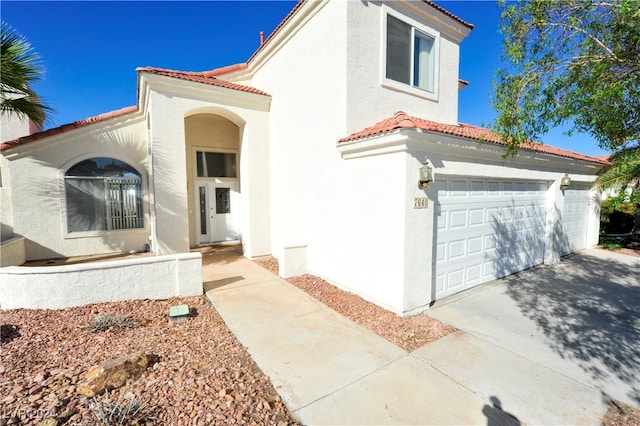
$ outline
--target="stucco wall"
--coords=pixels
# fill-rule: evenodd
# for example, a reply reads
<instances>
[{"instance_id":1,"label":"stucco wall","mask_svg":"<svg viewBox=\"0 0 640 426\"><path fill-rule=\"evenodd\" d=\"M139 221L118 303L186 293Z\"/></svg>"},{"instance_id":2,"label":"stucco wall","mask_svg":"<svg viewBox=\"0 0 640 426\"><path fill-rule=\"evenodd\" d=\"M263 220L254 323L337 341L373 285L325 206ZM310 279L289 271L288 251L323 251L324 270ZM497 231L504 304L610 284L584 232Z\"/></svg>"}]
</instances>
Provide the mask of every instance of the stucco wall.
<instances>
[{"instance_id":1,"label":"stucco wall","mask_svg":"<svg viewBox=\"0 0 640 426\"><path fill-rule=\"evenodd\" d=\"M201 253L188 253L174 255L72 265L37 267L23 267L13 266L0 269L0 309L61 309L95 303L142 299L165 299L171 297L188 297L202 294Z\"/></svg>"},{"instance_id":2,"label":"stucco wall","mask_svg":"<svg viewBox=\"0 0 640 426\"><path fill-rule=\"evenodd\" d=\"M35 133L41 129L40 127L26 117L20 117L13 114L0 113L0 142L3 142L12 140Z\"/></svg>"},{"instance_id":3,"label":"stucco wall","mask_svg":"<svg viewBox=\"0 0 640 426\"><path fill-rule=\"evenodd\" d=\"M5 157L1 155L0 160L0 178L1 182L0 189L0 241L5 241L14 237L13 222L13 212L11 192L11 178L9 172L9 164Z\"/></svg>"},{"instance_id":4,"label":"stucco wall","mask_svg":"<svg viewBox=\"0 0 640 426\"><path fill-rule=\"evenodd\" d=\"M321 257L309 257L309 268L381 305L401 314L410 314L426 309L435 297L433 264L437 195L435 184L424 190L417 187L418 170L426 159L434 171L434 181L450 176L487 177L494 179L526 179L548 181L547 208L554 216L547 216L545 262L552 263L561 257L562 223L564 195L559 187L559 180L567 173L575 183L590 184L595 181L599 167L591 163L523 151L518 158L504 159L502 147L464 140L446 135L401 131L390 135L343 145L337 148L345 158L344 186L353 195L338 200L345 212L344 222L352 221L349 229L341 229L347 237L344 244L334 246L335 258L328 254L322 263L317 262ZM585 230L588 248L597 243L598 217L597 197L592 197L594 204L589 206L589 221ZM429 205L426 209L415 209L413 205L415 197L427 197ZM370 198L377 201L378 206L366 201ZM348 265L356 265L348 272ZM369 230L364 235L359 229Z\"/></svg>"},{"instance_id":5,"label":"stucco wall","mask_svg":"<svg viewBox=\"0 0 640 426\"><path fill-rule=\"evenodd\" d=\"M229 146L231 137L235 135L239 138L240 160L240 190L242 199L240 217L240 227L246 256L258 256L270 253L269 168L264 166L268 163L268 113L271 97L144 74L143 79L144 86L149 90L146 96L148 103L150 150L152 159L150 185L154 188L152 206L154 250L160 254L187 252L190 246L190 228L193 229L195 218L188 199L193 187L189 185L187 177L195 175L191 156L187 156L190 142L186 141L187 133L200 141L210 124L196 124L192 130L190 120L185 118L203 114L219 116L220 139L211 143Z\"/></svg>"},{"instance_id":6,"label":"stucco wall","mask_svg":"<svg viewBox=\"0 0 640 426\"><path fill-rule=\"evenodd\" d=\"M272 230L272 242L271 253L277 254L284 247L309 244L309 258L314 256L313 242L319 237L315 234L327 224L341 216L339 201L341 195L339 158L333 148L335 141L345 134L346 96L346 2L330 2L326 4L306 5L315 8L313 17L257 71L252 84L274 95L270 111L269 134L271 182ZM329 229L325 236L333 235L333 231Z\"/></svg>"},{"instance_id":7,"label":"stucco wall","mask_svg":"<svg viewBox=\"0 0 640 426\"><path fill-rule=\"evenodd\" d=\"M391 115L400 109L412 115L446 123L457 123L458 105L459 42L469 30L456 21L436 12L427 5L415 2L409 7L399 2L354 2L347 2L347 49L346 53L347 65L347 132L352 133ZM436 58L437 88L434 94L385 79L384 64L386 60L385 30L387 12L410 24L424 26L431 35L436 35Z\"/></svg>"},{"instance_id":8,"label":"stucco wall","mask_svg":"<svg viewBox=\"0 0 640 426\"><path fill-rule=\"evenodd\" d=\"M0 245L0 266L15 266L22 265L26 260L26 256L25 237L17 237L2 242Z\"/></svg>"},{"instance_id":9,"label":"stucco wall","mask_svg":"<svg viewBox=\"0 0 640 426\"><path fill-rule=\"evenodd\" d=\"M5 155L12 180L10 186L14 233L26 238L27 260L57 257L142 250L149 238L149 214L148 167L146 153L146 136L144 122L140 116L134 114L61 134L15 148ZM69 168L81 161L95 157L110 157L126 162L138 170L143 178L145 229L67 233L67 220L65 208L66 200L64 185L64 175Z\"/></svg>"}]
</instances>

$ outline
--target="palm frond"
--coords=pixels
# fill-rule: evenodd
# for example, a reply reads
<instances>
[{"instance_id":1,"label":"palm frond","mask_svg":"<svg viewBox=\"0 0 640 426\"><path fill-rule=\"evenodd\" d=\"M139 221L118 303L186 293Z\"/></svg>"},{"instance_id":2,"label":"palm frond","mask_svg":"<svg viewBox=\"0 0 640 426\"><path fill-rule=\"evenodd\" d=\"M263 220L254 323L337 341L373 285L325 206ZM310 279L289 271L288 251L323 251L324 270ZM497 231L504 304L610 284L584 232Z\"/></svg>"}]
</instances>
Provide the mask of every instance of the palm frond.
<instances>
[{"instance_id":1,"label":"palm frond","mask_svg":"<svg viewBox=\"0 0 640 426\"><path fill-rule=\"evenodd\" d=\"M0 110L11 115L26 116L37 124L42 126L48 113L52 112L51 108L43 103L32 88L33 83L41 79L44 73L39 56L33 49L28 41L20 35L8 24L2 20L0 34Z\"/></svg>"}]
</instances>

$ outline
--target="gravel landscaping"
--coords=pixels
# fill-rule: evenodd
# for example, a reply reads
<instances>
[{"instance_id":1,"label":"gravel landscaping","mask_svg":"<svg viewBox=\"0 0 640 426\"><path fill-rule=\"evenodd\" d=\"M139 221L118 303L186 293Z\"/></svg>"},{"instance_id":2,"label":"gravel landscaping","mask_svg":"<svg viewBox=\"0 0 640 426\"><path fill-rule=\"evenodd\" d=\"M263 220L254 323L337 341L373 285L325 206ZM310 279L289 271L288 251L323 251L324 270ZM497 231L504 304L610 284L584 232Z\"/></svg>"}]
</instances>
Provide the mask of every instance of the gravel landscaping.
<instances>
[{"instance_id":1,"label":"gravel landscaping","mask_svg":"<svg viewBox=\"0 0 640 426\"><path fill-rule=\"evenodd\" d=\"M313 275L304 275L287 279L287 281L309 294L316 299L353 321L359 324L409 352L458 330L456 328L423 314L418 314L406 319L363 299L357 295L344 291ZM278 275L278 260L272 257L263 257L254 261L274 274Z\"/></svg>"},{"instance_id":2,"label":"gravel landscaping","mask_svg":"<svg viewBox=\"0 0 640 426\"><path fill-rule=\"evenodd\" d=\"M258 425L269 424L283 425L296 424L266 376L260 370L217 313L203 296L162 301L135 301L99 304L61 310L18 310L0 311L0 323L2 327L2 342L0 348L0 425L37 424L48 418L57 418L60 422L51 424L82 425L96 424L96 418L89 406L98 402L78 394L76 389L90 366L143 350L150 361L147 369L138 380L110 393L110 401L128 402L135 395L142 405L149 421L141 424L175 425L199 425L222 424ZM104 331L93 331L90 326L98 314L125 316L141 324L132 328L111 328ZM188 321L176 324L168 321L168 307L187 303L192 311ZM98 399L104 404L104 395Z\"/></svg>"},{"instance_id":3,"label":"gravel landscaping","mask_svg":"<svg viewBox=\"0 0 640 426\"><path fill-rule=\"evenodd\" d=\"M18 310L0 311L1 338L0 343L0 425L40 424L44 419L51 419L46 425L97 425L96 408L117 404L123 406L136 400L141 404L141 424L174 425L198 425L221 424L259 425L268 424L282 425L297 424L265 375L260 370L206 298L207 297L175 298L164 301L133 301L98 304L62 310ZM410 352L454 331L453 327L422 314L407 318L400 317L312 275L305 275L287 280L336 311ZM139 351L147 355L150 364L139 379L96 399L78 395L77 388L91 366ZM614 401L602 423L607 426L640 424L640 410ZM174 324L168 320L169 307L182 304L190 305L190 317L186 322ZM267 257L255 261L277 275L277 259ZM95 331L96 319L107 325L103 331ZM105 322L105 315L122 321Z\"/></svg>"}]
</instances>

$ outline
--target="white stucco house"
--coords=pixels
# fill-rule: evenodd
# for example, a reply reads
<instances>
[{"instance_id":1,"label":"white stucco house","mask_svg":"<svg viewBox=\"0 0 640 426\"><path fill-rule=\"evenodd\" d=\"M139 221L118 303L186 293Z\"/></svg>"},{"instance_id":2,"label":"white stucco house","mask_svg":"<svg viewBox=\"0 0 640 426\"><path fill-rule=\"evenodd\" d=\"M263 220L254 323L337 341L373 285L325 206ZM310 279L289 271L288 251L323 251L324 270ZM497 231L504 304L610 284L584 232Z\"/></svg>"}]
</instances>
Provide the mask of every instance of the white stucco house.
<instances>
[{"instance_id":1,"label":"white stucco house","mask_svg":"<svg viewBox=\"0 0 640 426\"><path fill-rule=\"evenodd\" d=\"M281 276L310 272L399 314L407 315L426 309L434 300L541 263L554 263L562 256L597 244L599 205L593 183L604 160L540 144L524 146L517 158L503 158L504 148L490 131L458 122L458 92L465 83L459 79L459 45L474 26L429 1L300 1L299 2L247 62L205 72L138 68L137 105L2 143L3 197L9 198L2 222L25 240L27 260L145 249L146 244L157 255L185 253L196 247L224 241L239 241L247 258L272 254L279 259ZM560 187L565 175L572 181L568 187Z\"/></svg>"}]
</instances>

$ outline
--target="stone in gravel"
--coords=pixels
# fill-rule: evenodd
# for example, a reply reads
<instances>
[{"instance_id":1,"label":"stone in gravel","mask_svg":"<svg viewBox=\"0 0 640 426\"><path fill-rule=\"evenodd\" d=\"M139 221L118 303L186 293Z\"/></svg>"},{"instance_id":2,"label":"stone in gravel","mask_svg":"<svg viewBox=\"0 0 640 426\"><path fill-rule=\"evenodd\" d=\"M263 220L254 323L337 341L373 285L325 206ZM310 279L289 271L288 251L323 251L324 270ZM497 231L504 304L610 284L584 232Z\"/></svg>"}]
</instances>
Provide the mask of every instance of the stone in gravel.
<instances>
[{"instance_id":1,"label":"stone in gravel","mask_svg":"<svg viewBox=\"0 0 640 426\"><path fill-rule=\"evenodd\" d=\"M140 377L145 370L148 364L148 360L146 355L142 353L135 353L112 360L99 365L91 367L85 376L86 381L77 386L77 392L83 395L91 397L101 394L106 390L110 390L118 388L136 380Z\"/></svg>"},{"instance_id":2,"label":"stone in gravel","mask_svg":"<svg viewBox=\"0 0 640 426\"><path fill-rule=\"evenodd\" d=\"M29 390L29 394L32 395L39 393L43 390L43 386L41 385L35 385Z\"/></svg>"}]
</instances>

